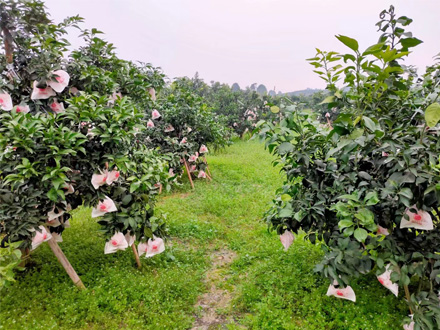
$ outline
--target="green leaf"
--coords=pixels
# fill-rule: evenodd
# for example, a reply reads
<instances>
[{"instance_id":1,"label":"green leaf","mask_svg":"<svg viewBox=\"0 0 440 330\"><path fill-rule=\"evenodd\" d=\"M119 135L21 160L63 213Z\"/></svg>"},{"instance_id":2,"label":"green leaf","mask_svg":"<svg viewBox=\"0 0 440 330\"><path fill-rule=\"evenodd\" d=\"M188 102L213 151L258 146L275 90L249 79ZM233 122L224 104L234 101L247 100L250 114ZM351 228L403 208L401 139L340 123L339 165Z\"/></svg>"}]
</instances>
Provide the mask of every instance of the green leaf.
<instances>
[{"instance_id":1,"label":"green leaf","mask_svg":"<svg viewBox=\"0 0 440 330\"><path fill-rule=\"evenodd\" d=\"M376 128L376 125L373 120L368 117L364 116L363 119L364 124L367 128L373 132L375 132Z\"/></svg>"},{"instance_id":2,"label":"green leaf","mask_svg":"<svg viewBox=\"0 0 440 330\"><path fill-rule=\"evenodd\" d=\"M347 195L342 195L337 198L340 199L345 199L355 201L359 201L358 197L353 195L351 195L345 194Z\"/></svg>"},{"instance_id":3,"label":"green leaf","mask_svg":"<svg viewBox=\"0 0 440 330\"><path fill-rule=\"evenodd\" d=\"M367 238L368 234L366 230L362 228L357 228L354 232L354 237L360 242L365 242L366 238Z\"/></svg>"},{"instance_id":4,"label":"green leaf","mask_svg":"<svg viewBox=\"0 0 440 330\"><path fill-rule=\"evenodd\" d=\"M354 223L350 220L341 220L340 222L339 220L338 226L341 231L344 227L345 228L353 226Z\"/></svg>"},{"instance_id":5,"label":"green leaf","mask_svg":"<svg viewBox=\"0 0 440 330\"><path fill-rule=\"evenodd\" d=\"M335 37L345 45L354 51L358 51L359 47L359 45L357 41L356 40L346 36L340 35Z\"/></svg>"},{"instance_id":6,"label":"green leaf","mask_svg":"<svg viewBox=\"0 0 440 330\"><path fill-rule=\"evenodd\" d=\"M283 194L282 196L281 194L281 200L285 202L286 202L292 199L292 198L291 196L287 194Z\"/></svg>"},{"instance_id":7,"label":"green leaf","mask_svg":"<svg viewBox=\"0 0 440 330\"><path fill-rule=\"evenodd\" d=\"M289 142L282 142L278 148L278 152L281 154L284 154L289 152L293 152L294 148L294 146Z\"/></svg>"},{"instance_id":8,"label":"green leaf","mask_svg":"<svg viewBox=\"0 0 440 330\"><path fill-rule=\"evenodd\" d=\"M358 129L355 129L349 136L350 139L354 140L362 136L364 132L364 129L360 129L362 128Z\"/></svg>"},{"instance_id":9,"label":"green leaf","mask_svg":"<svg viewBox=\"0 0 440 330\"><path fill-rule=\"evenodd\" d=\"M47 194L48 198L52 201L56 202L58 199L58 193L56 188L52 187L48 193Z\"/></svg>"},{"instance_id":10,"label":"green leaf","mask_svg":"<svg viewBox=\"0 0 440 330\"><path fill-rule=\"evenodd\" d=\"M289 206L288 208L285 208L280 211L278 215L280 218L291 217L292 215L292 210Z\"/></svg>"},{"instance_id":11,"label":"green leaf","mask_svg":"<svg viewBox=\"0 0 440 330\"><path fill-rule=\"evenodd\" d=\"M413 194L411 190L408 188L403 188L403 190L402 188L398 194L403 196L409 199L412 199L413 198Z\"/></svg>"},{"instance_id":12,"label":"green leaf","mask_svg":"<svg viewBox=\"0 0 440 330\"><path fill-rule=\"evenodd\" d=\"M379 268L383 268L384 266L384 260L380 258L377 258L376 263L378 267Z\"/></svg>"},{"instance_id":13,"label":"green leaf","mask_svg":"<svg viewBox=\"0 0 440 330\"><path fill-rule=\"evenodd\" d=\"M128 205L131 201L132 199L132 195L131 194L127 194L127 196L126 194L122 200L122 204L124 205Z\"/></svg>"},{"instance_id":14,"label":"green leaf","mask_svg":"<svg viewBox=\"0 0 440 330\"><path fill-rule=\"evenodd\" d=\"M366 204L367 206L376 205L379 201L378 195L377 192L373 191L374 192L369 192L365 197Z\"/></svg>"},{"instance_id":15,"label":"green leaf","mask_svg":"<svg viewBox=\"0 0 440 330\"><path fill-rule=\"evenodd\" d=\"M130 186L130 193L132 193L138 189L140 187L141 183L140 181L135 181L137 182L133 182Z\"/></svg>"},{"instance_id":16,"label":"green leaf","mask_svg":"<svg viewBox=\"0 0 440 330\"><path fill-rule=\"evenodd\" d=\"M427 126L432 127L436 126L436 125L440 120L440 104L438 103L434 103L427 107L427 108L425 112L425 119Z\"/></svg>"},{"instance_id":17,"label":"green leaf","mask_svg":"<svg viewBox=\"0 0 440 330\"><path fill-rule=\"evenodd\" d=\"M321 103L318 104L326 104L334 102L334 96L330 96L326 97Z\"/></svg>"},{"instance_id":18,"label":"green leaf","mask_svg":"<svg viewBox=\"0 0 440 330\"><path fill-rule=\"evenodd\" d=\"M339 202L335 205L330 208L337 211L339 216L347 217L352 216L352 215L349 209L346 205L345 203Z\"/></svg>"},{"instance_id":19,"label":"green leaf","mask_svg":"<svg viewBox=\"0 0 440 330\"><path fill-rule=\"evenodd\" d=\"M374 214L370 210L363 208L364 209L360 209L355 215L356 218L360 220L362 225L366 225L370 224L374 222Z\"/></svg>"},{"instance_id":20,"label":"green leaf","mask_svg":"<svg viewBox=\"0 0 440 330\"><path fill-rule=\"evenodd\" d=\"M383 48L384 44L385 43L380 43L373 45L367 48L367 49L361 54L365 56L366 55L373 54L378 52Z\"/></svg>"},{"instance_id":21,"label":"green leaf","mask_svg":"<svg viewBox=\"0 0 440 330\"><path fill-rule=\"evenodd\" d=\"M403 48L409 48L414 47L424 42L416 38L404 38L403 40L402 38L400 42Z\"/></svg>"}]
</instances>

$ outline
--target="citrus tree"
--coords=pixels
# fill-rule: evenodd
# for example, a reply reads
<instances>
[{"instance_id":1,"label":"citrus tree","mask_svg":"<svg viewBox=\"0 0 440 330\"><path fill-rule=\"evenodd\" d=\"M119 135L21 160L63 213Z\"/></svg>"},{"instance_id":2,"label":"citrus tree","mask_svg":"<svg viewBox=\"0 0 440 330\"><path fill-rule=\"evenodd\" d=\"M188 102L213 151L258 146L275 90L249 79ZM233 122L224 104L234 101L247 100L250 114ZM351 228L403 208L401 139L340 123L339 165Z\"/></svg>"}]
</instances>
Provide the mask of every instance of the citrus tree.
<instances>
[{"instance_id":1,"label":"citrus tree","mask_svg":"<svg viewBox=\"0 0 440 330\"><path fill-rule=\"evenodd\" d=\"M327 83L328 96L322 102L338 114L331 127L320 125L314 113L294 104L283 107L284 119L277 125L267 122L259 122L260 137L266 140L267 149L278 157L274 164L280 164L287 177L266 215L269 226L278 232L283 244L287 249L300 229L305 232L305 238L314 244L320 244L325 254L315 270L330 280L328 295L355 301L356 295L350 285L354 278L373 272L381 284L397 296L404 296L410 310L410 316L403 320L404 329L438 329L440 325L439 291L440 287L440 231L439 227L440 201L440 106L438 102L440 91L440 58L420 77L413 68L404 65L404 60L421 41L405 30L412 20L405 16L397 17L392 7L381 13L378 25L381 35L377 43L363 50L355 39L340 35L336 37L350 50L346 55L318 50L316 56L309 60L317 72Z\"/></svg>"},{"instance_id":2,"label":"citrus tree","mask_svg":"<svg viewBox=\"0 0 440 330\"><path fill-rule=\"evenodd\" d=\"M0 232L6 242L22 241L21 249L34 249L44 241L61 240L62 231L69 226L69 212L82 205L93 206L92 217L97 217L108 240L104 252L110 253L125 249L137 240L144 242L139 245L139 254L150 256L163 251L164 221L154 215L154 205L158 191L157 182L168 183L168 160L156 151L146 147L137 137L148 133L144 108L153 101L154 89L163 86L163 78L160 72L148 65L137 65L116 58L110 45L105 46L95 35L97 31L83 31L88 44L85 48L72 52L69 60L64 56L69 44L65 38L68 27L75 27L83 20L78 17L68 18L59 24L51 23L41 1L7 1L0 4L4 51L0 57L0 147Z\"/></svg>"}]
</instances>

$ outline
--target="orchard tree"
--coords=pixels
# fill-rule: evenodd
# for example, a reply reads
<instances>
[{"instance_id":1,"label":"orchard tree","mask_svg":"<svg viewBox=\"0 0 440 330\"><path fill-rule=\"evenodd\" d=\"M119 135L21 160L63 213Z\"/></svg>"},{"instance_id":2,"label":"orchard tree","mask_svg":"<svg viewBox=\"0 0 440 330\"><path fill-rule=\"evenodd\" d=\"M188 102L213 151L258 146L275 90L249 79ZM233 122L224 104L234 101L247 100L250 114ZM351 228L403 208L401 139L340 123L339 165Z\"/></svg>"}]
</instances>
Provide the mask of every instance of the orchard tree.
<instances>
[{"instance_id":1,"label":"orchard tree","mask_svg":"<svg viewBox=\"0 0 440 330\"><path fill-rule=\"evenodd\" d=\"M269 122L260 122L260 135L269 150L277 156L276 164L281 164L287 178L265 216L269 226L280 234L281 241L287 250L299 231L304 231L308 240L314 244L320 244L325 255L315 270L330 281L327 295L355 301L356 294L351 286L353 279L372 272L383 286L397 296L404 296L410 311L409 316L403 320L404 329L438 329L440 325L440 217L440 106L438 102L440 93L440 57L436 57L435 63L421 76L403 64L411 49L422 42L405 29L413 21L405 16L396 16L393 8L382 11L378 25L381 35L377 43L363 50L355 39L340 35L336 37L350 50L347 54L317 50L316 56L309 60L317 72L327 83L328 94L322 102L338 114L330 127L321 125L316 119L316 115L296 104L282 107L285 118L276 126ZM336 84L337 80L344 84L341 89Z\"/></svg>"},{"instance_id":2,"label":"orchard tree","mask_svg":"<svg viewBox=\"0 0 440 330\"><path fill-rule=\"evenodd\" d=\"M113 52L113 47L97 37L97 31L82 31L89 45L79 51L73 51L67 60L65 56L69 44L66 38L67 28L76 27L83 21L78 16L65 19L61 24L55 24L50 21L41 1L10 1L0 3L4 52L0 57L0 108L0 231L3 243L22 242L20 246L23 251L33 250L46 240L67 270L70 265L56 243L62 240L62 231L69 226L70 211L82 205L94 207L90 214L101 224L107 243L103 249L106 254L132 246L134 252L149 257L164 250L162 238L166 233L163 220L154 214L155 199L158 192L157 183L167 184L169 179L167 159L153 149L149 149L139 142L138 136L147 134L144 108L153 100L151 88L163 86L161 73L150 66L139 66L118 59ZM78 286L83 286L76 273L68 272ZM136 240L140 241L137 251L133 244Z\"/></svg>"}]
</instances>

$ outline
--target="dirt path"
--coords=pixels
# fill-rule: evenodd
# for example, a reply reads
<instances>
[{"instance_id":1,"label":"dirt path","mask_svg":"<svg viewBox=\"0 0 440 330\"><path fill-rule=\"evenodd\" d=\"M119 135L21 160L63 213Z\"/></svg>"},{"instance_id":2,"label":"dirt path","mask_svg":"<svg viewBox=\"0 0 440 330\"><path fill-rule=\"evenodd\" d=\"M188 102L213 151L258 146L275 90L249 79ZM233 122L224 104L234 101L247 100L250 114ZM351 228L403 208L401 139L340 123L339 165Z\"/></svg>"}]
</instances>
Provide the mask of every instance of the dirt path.
<instances>
[{"instance_id":1,"label":"dirt path","mask_svg":"<svg viewBox=\"0 0 440 330\"><path fill-rule=\"evenodd\" d=\"M237 255L226 247L220 250L214 251L211 254L211 259L212 265L211 269L207 272L205 280L206 286L209 288L207 292L200 297L196 305L196 309L200 311L193 325L192 330L207 330L216 329L227 322L226 317L220 313L220 311L226 309L232 298L231 292L221 287L221 284L224 283L227 278L225 278L224 272Z\"/></svg>"}]
</instances>

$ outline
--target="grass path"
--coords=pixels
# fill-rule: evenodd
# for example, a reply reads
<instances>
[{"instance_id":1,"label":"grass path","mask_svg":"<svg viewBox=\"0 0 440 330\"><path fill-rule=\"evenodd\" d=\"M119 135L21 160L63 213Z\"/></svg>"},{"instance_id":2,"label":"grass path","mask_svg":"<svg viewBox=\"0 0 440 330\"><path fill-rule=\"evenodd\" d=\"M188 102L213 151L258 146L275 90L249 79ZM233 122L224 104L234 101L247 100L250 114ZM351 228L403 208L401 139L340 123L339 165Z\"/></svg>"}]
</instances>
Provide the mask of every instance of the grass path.
<instances>
[{"instance_id":1,"label":"grass path","mask_svg":"<svg viewBox=\"0 0 440 330\"><path fill-rule=\"evenodd\" d=\"M81 277L88 289L82 292L75 289L47 246L40 247L33 255L32 267L19 275L16 283L0 294L0 329L239 329L364 329L401 329L400 320L406 312L404 306L370 275L352 284L359 300L354 303L324 296L329 284L313 273L312 268L321 256L320 249L298 238L288 252L284 252L277 236L267 231L267 227L260 220L282 179L275 168L271 166L271 156L257 142L237 142L225 151L208 157L213 177L213 182L196 181L196 189L192 192L187 182L172 193L161 197L158 209L167 215L171 237L165 253L150 259L142 259L143 269L137 270L130 250L104 256L104 240L97 232L98 226L90 216L90 209L82 209L75 212L71 230L66 231L61 247Z\"/></svg>"}]
</instances>

